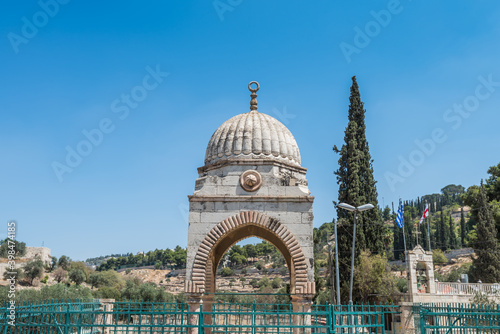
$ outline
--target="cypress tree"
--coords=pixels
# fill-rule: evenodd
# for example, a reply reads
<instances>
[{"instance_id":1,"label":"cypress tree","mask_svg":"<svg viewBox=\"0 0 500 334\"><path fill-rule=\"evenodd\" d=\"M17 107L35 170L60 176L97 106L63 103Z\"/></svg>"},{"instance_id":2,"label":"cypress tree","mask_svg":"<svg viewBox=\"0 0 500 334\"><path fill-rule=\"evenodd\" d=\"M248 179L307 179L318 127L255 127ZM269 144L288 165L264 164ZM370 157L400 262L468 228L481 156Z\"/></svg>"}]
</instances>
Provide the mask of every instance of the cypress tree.
<instances>
[{"instance_id":1,"label":"cypress tree","mask_svg":"<svg viewBox=\"0 0 500 334\"><path fill-rule=\"evenodd\" d=\"M451 215L451 211L450 213L449 220L449 246L451 249L455 249L457 246L457 239L455 231L454 221Z\"/></svg>"},{"instance_id":2,"label":"cypress tree","mask_svg":"<svg viewBox=\"0 0 500 334\"><path fill-rule=\"evenodd\" d=\"M441 210L440 215L440 219L439 224L438 226L439 230L438 246L441 250L445 251L447 247L447 236L445 230L444 214L443 210Z\"/></svg>"},{"instance_id":3,"label":"cypress tree","mask_svg":"<svg viewBox=\"0 0 500 334\"><path fill-rule=\"evenodd\" d=\"M447 224L444 218L443 220L443 233L444 237L443 238L445 246L444 247L443 251L444 251L451 248L451 235L450 231L449 224ZM444 209L443 207L443 211L444 213ZM444 215L443 213L443 219L444 217Z\"/></svg>"},{"instance_id":4,"label":"cypress tree","mask_svg":"<svg viewBox=\"0 0 500 334\"><path fill-rule=\"evenodd\" d=\"M431 236L431 245L432 249L440 248L437 245L439 238L439 225L437 220L436 222L436 217L433 215L430 216ZM433 228L434 226L434 232L432 232Z\"/></svg>"},{"instance_id":5,"label":"cypress tree","mask_svg":"<svg viewBox=\"0 0 500 334\"><path fill-rule=\"evenodd\" d=\"M352 85L350 89L350 102L348 114L348 124L345 131L344 143L340 151L335 145L333 150L340 155L338 162L340 166L335 172L339 186L338 203L344 202L356 207L368 203L373 204L376 208L357 214L357 225L355 258L357 259L361 251L368 249L374 254L382 253L384 249L383 237L385 229L378 208L376 184L373 175L373 167L367 139L365 133L365 110L360 97L359 88L355 77L352 77ZM339 243L339 260L341 281L348 282L350 275L350 267L354 213L337 208Z\"/></svg>"},{"instance_id":6,"label":"cypress tree","mask_svg":"<svg viewBox=\"0 0 500 334\"><path fill-rule=\"evenodd\" d=\"M428 240L427 228L426 219L424 219L421 224L419 222L419 229L421 233L420 236L421 236L420 241L420 245L426 250L428 250L428 244L427 240Z\"/></svg>"},{"instance_id":7,"label":"cypress tree","mask_svg":"<svg viewBox=\"0 0 500 334\"><path fill-rule=\"evenodd\" d=\"M408 251L412 250L414 248L415 244L415 236L414 225L410 218L408 221L405 217L405 228L407 245Z\"/></svg>"},{"instance_id":8,"label":"cypress tree","mask_svg":"<svg viewBox=\"0 0 500 334\"><path fill-rule=\"evenodd\" d=\"M465 247L465 242L466 234L467 234L465 221L463 207L461 207L461 211L460 228L460 237L461 247Z\"/></svg>"},{"instance_id":9,"label":"cypress tree","mask_svg":"<svg viewBox=\"0 0 500 334\"><path fill-rule=\"evenodd\" d=\"M481 181L477 204L477 223L476 227L477 231L477 240L474 244L474 248L477 256L473 261L472 273L475 279L480 279L484 283L496 283L500 281L500 248L496 239L497 233L494 220L491 213L482 180Z\"/></svg>"}]
</instances>

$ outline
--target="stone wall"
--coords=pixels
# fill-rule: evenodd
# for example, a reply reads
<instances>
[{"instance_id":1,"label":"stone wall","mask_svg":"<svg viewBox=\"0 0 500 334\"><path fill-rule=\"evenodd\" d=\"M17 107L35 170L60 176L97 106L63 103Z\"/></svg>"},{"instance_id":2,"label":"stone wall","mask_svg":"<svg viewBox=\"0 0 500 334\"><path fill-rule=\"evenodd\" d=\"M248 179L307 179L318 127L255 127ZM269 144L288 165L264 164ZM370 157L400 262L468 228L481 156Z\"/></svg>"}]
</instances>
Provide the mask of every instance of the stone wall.
<instances>
[{"instance_id":1,"label":"stone wall","mask_svg":"<svg viewBox=\"0 0 500 334\"><path fill-rule=\"evenodd\" d=\"M33 259L37 256L39 256L42 261L46 264L50 264L51 262L51 252L50 248L44 247L26 247L26 252L25 256L22 257L22 259Z\"/></svg>"},{"instance_id":2,"label":"stone wall","mask_svg":"<svg viewBox=\"0 0 500 334\"><path fill-rule=\"evenodd\" d=\"M23 257L15 259L15 267L20 268L24 266L28 262L38 256L40 257L42 261L46 264L51 264L51 249L44 247L26 247L26 253ZM7 271L9 266L6 259L2 259L6 261L1 263L0 264L0 280L2 280L4 272Z\"/></svg>"}]
</instances>

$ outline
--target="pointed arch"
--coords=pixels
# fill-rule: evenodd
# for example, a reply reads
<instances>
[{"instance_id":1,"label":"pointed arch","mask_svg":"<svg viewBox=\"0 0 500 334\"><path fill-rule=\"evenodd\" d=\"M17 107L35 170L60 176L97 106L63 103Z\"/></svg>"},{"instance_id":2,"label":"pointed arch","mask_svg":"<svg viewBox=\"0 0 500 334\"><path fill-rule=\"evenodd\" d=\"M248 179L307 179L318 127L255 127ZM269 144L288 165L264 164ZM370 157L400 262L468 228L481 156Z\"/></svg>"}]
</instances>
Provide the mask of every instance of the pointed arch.
<instances>
[{"instance_id":1,"label":"pointed arch","mask_svg":"<svg viewBox=\"0 0 500 334\"><path fill-rule=\"evenodd\" d=\"M276 219L255 211L243 211L224 220L212 228L201 243L195 256L190 280L186 280L186 293L200 294L206 292L215 292L215 276L218 264L225 252L234 244L241 240L251 236L259 237L272 243L284 256L290 271L290 292L296 294L305 294L309 295L315 293L315 282L308 281L306 260L299 242L286 226Z\"/></svg>"}]
</instances>

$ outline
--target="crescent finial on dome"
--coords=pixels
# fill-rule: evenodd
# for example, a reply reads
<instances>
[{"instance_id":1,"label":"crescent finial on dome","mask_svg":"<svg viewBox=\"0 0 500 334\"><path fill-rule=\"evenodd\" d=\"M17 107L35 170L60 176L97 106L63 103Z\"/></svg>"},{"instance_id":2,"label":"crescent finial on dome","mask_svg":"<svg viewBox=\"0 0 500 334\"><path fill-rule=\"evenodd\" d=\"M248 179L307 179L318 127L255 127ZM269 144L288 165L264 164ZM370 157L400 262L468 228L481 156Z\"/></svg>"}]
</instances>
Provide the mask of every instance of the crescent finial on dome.
<instances>
[{"instance_id":1,"label":"crescent finial on dome","mask_svg":"<svg viewBox=\"0 0 500 334\"><path fill-rule=\"evenodd\" d=\"M260 86L258 82L254 81L253 81L249 83L248 88L251 93L250 110L253 111L257 111L257 96L256 92L259 90ZM256 84L256 88L252 88L252 84Z\"/></svg>"},{"instance_id":2,"label":"crescent finial on dome","mask_svg":"<svg viewBox=\"0 0 500 334\"><path fill-rule=\"evenodd\" d=\"M257 92L260 87L258 82L253 81L249 83L248 88L251 93L250 112L243 113L235 116L224 122L213 134L208 144L205 156L205 166L214 165L223 161L247 161L255 159L262 160L277 161L294 166L301 166L300 152L297 144L291 132L278 120L264 113L257 112Z\"/></svg>"}]
</instances>

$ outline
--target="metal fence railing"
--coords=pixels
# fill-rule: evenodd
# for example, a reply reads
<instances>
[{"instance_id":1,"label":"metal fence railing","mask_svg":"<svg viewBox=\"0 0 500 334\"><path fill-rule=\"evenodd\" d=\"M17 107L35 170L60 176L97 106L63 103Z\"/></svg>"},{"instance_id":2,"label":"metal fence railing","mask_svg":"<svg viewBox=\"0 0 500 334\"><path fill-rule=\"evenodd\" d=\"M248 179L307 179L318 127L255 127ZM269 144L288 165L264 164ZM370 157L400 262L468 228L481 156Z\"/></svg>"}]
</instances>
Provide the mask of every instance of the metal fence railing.
<instances>
[{"instance_id":1,"label":"metal fence railing","mask_svg":"<svg viewBox=\"0 0 500 334\"><path fill-rule=\"evenodd\" d=\"M500 305L479 305L457 304L414 304L413 309L415 328L415 333L420 334L464 334L475 333L496 334L500 333Z\"/></svg>"},{"instance_id":2,"label":"metal fence railing","mask_svg":"<svg viewBox=\"0 0 500 334\"><path fill-rule=\"evenodd\" d=\"M500 284L498 283L491 284L483 283L470 283L448 282L436 282L436 293L441 294L448 294L455 295L459 294L468 295L473 295L477 293L498 294L500 293Z\"/></svg>"},{"instance_id":3,"label":"metal fence railing","mask_svg":"<svg viewBox=\"0 0 500 334\"><path fill-rule=\"evenodd\" d=\"M197 309L190 309L190 305L184 302L175 303L135 302L105 302L97 300L47 301L17 305L14 312L15 320L12 324L12 309L6 304L0 310L0 334L33 334L37 333L50 334L81 334L104 333L112 334L173 333L247 333L372 333L380 334L394 333L394 318L399 312L399 306L363 305L311 305L305 304L300 307L287 304L245 303L233 303L218 301L203 304Z\"/></svg>"}]
</instances>

